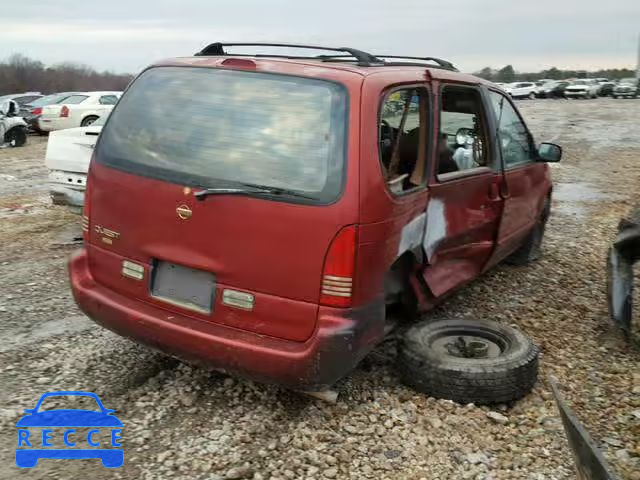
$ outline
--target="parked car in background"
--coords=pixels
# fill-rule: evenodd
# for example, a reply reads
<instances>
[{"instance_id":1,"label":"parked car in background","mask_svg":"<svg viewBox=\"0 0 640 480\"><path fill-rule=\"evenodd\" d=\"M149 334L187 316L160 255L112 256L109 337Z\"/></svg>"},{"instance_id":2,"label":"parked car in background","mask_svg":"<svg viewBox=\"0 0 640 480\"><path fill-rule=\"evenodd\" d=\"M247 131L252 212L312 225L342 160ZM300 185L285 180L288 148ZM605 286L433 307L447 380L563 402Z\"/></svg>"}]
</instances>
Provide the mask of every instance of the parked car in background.
<instances>
[{"instance_id":1,"label":"parked car in background","mask_svg":"<svg viewBox=\"0 0 640 480\"><path fill-rule=\"evenodd\" d=\"M532 82L515 82L507 85L506 90L514 99L520 99L527 98L531 99L535 98L537 85Z\"/></svg>"},{"instance_id":2,"label":"parked car in background","mask_svg":"<svg viewBox=\"0 0 640 480\"><path fill-rule=\"evenodd\" d=\"M0 97L0 103L7 100L12 100L18 103L19 106L21 106L31 102L43 96L40 92L26 92L24 93L17 93L5 95Z\"/></svg>"},{"instance_id":3,"label":"parked car in background","mask_svg":"<svg viewBox=\"0 0 640 480\"><path fill-rule=\"evenodd\" d=\"M89 126L101 116L111 111L123 92L85 92L70 96L60 103L43 107L42 113L38 121L38 128L43 131L49 132L51 131L83 126Z\"/></svg>"},{"instance_id":4,"label":"parked car in background","mask_svg":"<svg viewBox=\"0 0 640 480\"><path fill-rule=\"evenodd\" d=\"M536 98L542 98L541 94L547 86L555 82L552 80L543 79L536 82L535 94Z\"/></svg>"},{"instance_id":5,"label":"parked car in background","mask_svg":"<svg viewBox=\"0 0 640 480\"><path fill-rule=\"evenodd\" d=\"M600 88L598 94L598 95L602 97L611 96L613 95L613 91L616 85L616 83L609 81L601 83L600 84Z\"/></svg>"},{"instance_id":6,"label":"parked car in background","mask_svg":"<svg viewBox=\"0 0 640 480\"><path fill-rule=\"evenodd\" d=\"M619 84L614 87L612 94L613 98L637 98L640 92L639 93L640 80L633 77L621 79Z\"/></svg>"},{"instance_id":7,"label":"parked car in background","mask_svg":"<svg viewBox=\"0 0 640 480\"><path fill-rule=\"evenodd\" d=\"M49 170L49 191L53 204L79 207L83 206L87 174L91 157L97 140L108 115L107 113L88 126L66 129L50 133L45 156L45 164Z\"/></svg>"},{"instance_id":8,"label":"parked car in background","mask_svg":"<svg viewBox=\"0 0 640 480\"><path fill-rule=\"evenodd\" d=\"M49 95L39 98L29 103L22 105L21 110L21 115L31 130L33 130L39 133L47 133L40 130L38 126L38 120L42 114L43 107L56 104L61 103L71 96L80 93L78 92L63 92Z\"/></svg>"},{"instance_id":9,"label":"parked car in background","mask_svg":"<svg viewBox=\"0 0 640 480\"><path fill-rule=\"evenodd\" d=\"M564 94L565 88L569 85L569 81L553 81L542 85L544 86L537 90L536 95L539 98L564 98Z\"/></svg>"},{"instance_id":10,"label":"parked car in background","mask_svg":"<svg viewBox=\"0 0 640 480\"><path fill-rule=\"evenodd\" d=\"M9 98L0 100L0 149L11 147L19 147L25 145L27 138L27 126L23 119L19 116L20 108L17 102Z\"/></svg>"},{"instance_id":11,"label":"parked car in background","mask_svg":"<svg viewBox=\"0 0 640 480\"><path fill-rule=\"evenodd\" d=\"M565 92L565 98L597 98L600 85L593 79L579 79L573 81L570 85L566 87Z\"/></svg>"}]
</instances>

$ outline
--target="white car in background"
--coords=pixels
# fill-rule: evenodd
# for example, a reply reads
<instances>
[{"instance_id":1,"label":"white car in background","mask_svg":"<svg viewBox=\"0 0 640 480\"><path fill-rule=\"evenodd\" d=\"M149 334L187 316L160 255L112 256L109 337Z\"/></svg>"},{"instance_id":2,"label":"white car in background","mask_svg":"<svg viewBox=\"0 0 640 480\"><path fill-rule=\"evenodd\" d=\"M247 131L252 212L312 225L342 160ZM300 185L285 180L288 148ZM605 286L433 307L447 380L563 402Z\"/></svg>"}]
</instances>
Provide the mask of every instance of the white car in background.
<instances>
[{"instance_id":1,"label":"white car in background","mask_svg":"<svg viewBox=\"0 0 640 480\"><path fill-rule=\"evenodd\" d=\"M86 92L69 96L63 103L51 105L43 107L41 116L38 120L38 129L42 131L47 132L77 127L84 127L90 125L99 118L110 112L122 94L122 92Z\"/></svg>"},{"instance_id":2,"label":"white car in background","mask_svg":"<svg viewBox=\"0 0 640 480\"><path fill-rule=\"evenodd\" d=\"M49 135L45 157L45 165L50 170L49 177L49 192L54 205L66 205L74 207L82 207L84 202L84 195L86 187L87 174L91 158L96 142L108 115L108 113L98 119L89 126L73 128L53 132Z\"/></svg>"},{"instance_id":3,"label":"white car in background","mask_svg":"<svg viewBox=\"0 0 640 480\"><path fill-rule=\"evenodd\" d=\"M564 93L566 98L597 98L601 85L594 79L579 79L574 81L568 86L567 86Z\"/></svg>"},{"instance_id":4,"label":"white car in background","mask_svg":"<svg viewBox=\"0 0 640 480\"><path fill-rule=\"evenodd\" d=\"M524 98L535 99L537 86L534 82L515 82L507 85L505 89L514 99L519 98Z\"/></svg>"},{"instance_id":5,"label":"white car in background","mask_svg":"<svg viewBox=\"0 0 640 480\"><path fill-rule=\"evenodd\" d=\"M640 79L632 77L622 79L618 84L613 87L612 95L614 99L620 98L637 98L640 93Z\"/></svg>"},{"instance_id":6,"label":"white car in background","mask_svg":"<svg viewBox=\"0 0 640 480\"><path fill-rule=\"evenodd\" d=\"M550 79L542 79L535 82L536 83L536 87L534 91L535 92L536 98L540 98L547 87L554 83L555 83L555 81Z\"/></svg>"}]
</instances>

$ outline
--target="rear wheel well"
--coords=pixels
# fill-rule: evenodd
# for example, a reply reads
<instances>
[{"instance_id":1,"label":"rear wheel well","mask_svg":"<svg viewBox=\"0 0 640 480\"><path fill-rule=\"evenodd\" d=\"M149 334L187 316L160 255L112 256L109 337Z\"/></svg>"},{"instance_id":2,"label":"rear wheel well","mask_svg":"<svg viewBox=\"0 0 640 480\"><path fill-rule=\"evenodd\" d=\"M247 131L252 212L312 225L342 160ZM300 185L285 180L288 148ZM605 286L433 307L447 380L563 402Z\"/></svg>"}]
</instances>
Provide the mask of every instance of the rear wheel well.
<instances>
[{"instance_id":1,"label":"rear wheel well","mask_svg":"<svg viewBox=\"0 0 640 480\"><path fill-rule=\"evenodd\" d=\"M392 317L410 318L414 316L417 310L417 300L411 288L409 280L416 267L421 262L417 254L411 251L406 251L399 257L394 262L390 267L384 277L383 284L383 290L388 321L394 321Z\"/></svg>"},{"instance_id":2,"label":"rear wheel well","mask_svg":"<svg viewBox=\"0 0 640 480\"><path fill-rule=\"evenodd\" d=\"M83 118L81 122L81 126L88 126L99 118L99 116L94 114L90 114Z\"/></svg>"}]
</instances>

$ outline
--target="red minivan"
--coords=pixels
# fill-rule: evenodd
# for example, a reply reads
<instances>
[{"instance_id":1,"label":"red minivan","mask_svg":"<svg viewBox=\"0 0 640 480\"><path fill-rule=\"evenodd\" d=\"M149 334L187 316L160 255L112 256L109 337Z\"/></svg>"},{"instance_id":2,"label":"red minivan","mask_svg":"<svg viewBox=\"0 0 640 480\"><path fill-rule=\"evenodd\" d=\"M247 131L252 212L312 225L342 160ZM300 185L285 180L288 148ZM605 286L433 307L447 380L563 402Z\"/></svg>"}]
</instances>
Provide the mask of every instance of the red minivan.
<instances>
[{"instance_id":1,"label":"red minivan","mask_svg":"<svg viewBox=\"0 0 640 480\"><path fill-rule=\"evenodd\" d=\"M358 50L286 45L215 43L195 56L159 62L143 71L127 89L102 130L91 163L83 217L85 247L70 259L70 277L75 301L90 318L112 331L180 357L233 373L302 390L324 390L350 371L384 336L393 325L387 312L401 302L423 311L504 258L525 262L537 257L548 212L552 186L547 161L558 161L562 151L553 143L538 147L508 95L490 82L458 72L451 64L440 59L374 56ZM250 54L230 52L239 48L282 49L279 53ZM306 55L290 53L301 47Z\"/></svg>"}]
</instances>

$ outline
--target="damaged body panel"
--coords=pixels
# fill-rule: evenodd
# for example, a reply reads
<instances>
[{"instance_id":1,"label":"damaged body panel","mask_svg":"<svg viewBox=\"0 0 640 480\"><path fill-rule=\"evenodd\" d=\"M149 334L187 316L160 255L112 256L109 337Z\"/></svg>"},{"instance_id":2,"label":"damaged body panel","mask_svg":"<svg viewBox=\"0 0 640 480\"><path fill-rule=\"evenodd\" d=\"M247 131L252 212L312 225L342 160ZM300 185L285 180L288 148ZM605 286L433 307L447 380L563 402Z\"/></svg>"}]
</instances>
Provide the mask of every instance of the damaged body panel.
<instances>
[{"instance_id":1,"label":"damaged body panel","mask_svg":"<svg viewBox=\"0 0 640 480\"><path fill-rule=\"evenodd\" d=\"M552 391L558 408L568 443L574 458L576 469L577 478L580 480L616 480L617 476L613 473L611 468L601 452L596 445L594 441L568 405L560 392L556 379L552 378L550 382Z\"/></svg>"},{"instance_id":2,"label":"damaged body panel","mask_svg":"<svg viewBox=\"0 0 640 480\"><path fill-rule=\"evenodd\" d=\"M57 205L66 205L74 207L83 207L87 175L92 154L104 121L100 119L90 126L86 127L81 127L51 132L49 136L45 158L45 164L50 171L49 176L49 188L52 202Z\"/></svg>"},{"instance_id":3,"label":"damaged body panel","mask_svg":"<svg viewBox=\"0 0 640 480\"><path fill-rule=\"evenodd\" d=\"M633 314L634 270L634 265L640 258L640 207L634 210L629 216L620 222L617 236L609 250L607 259L608 293L609 308L610 314L615 323L622 329L627 336L631 334Z\"/></svg>"}]
</instances>

